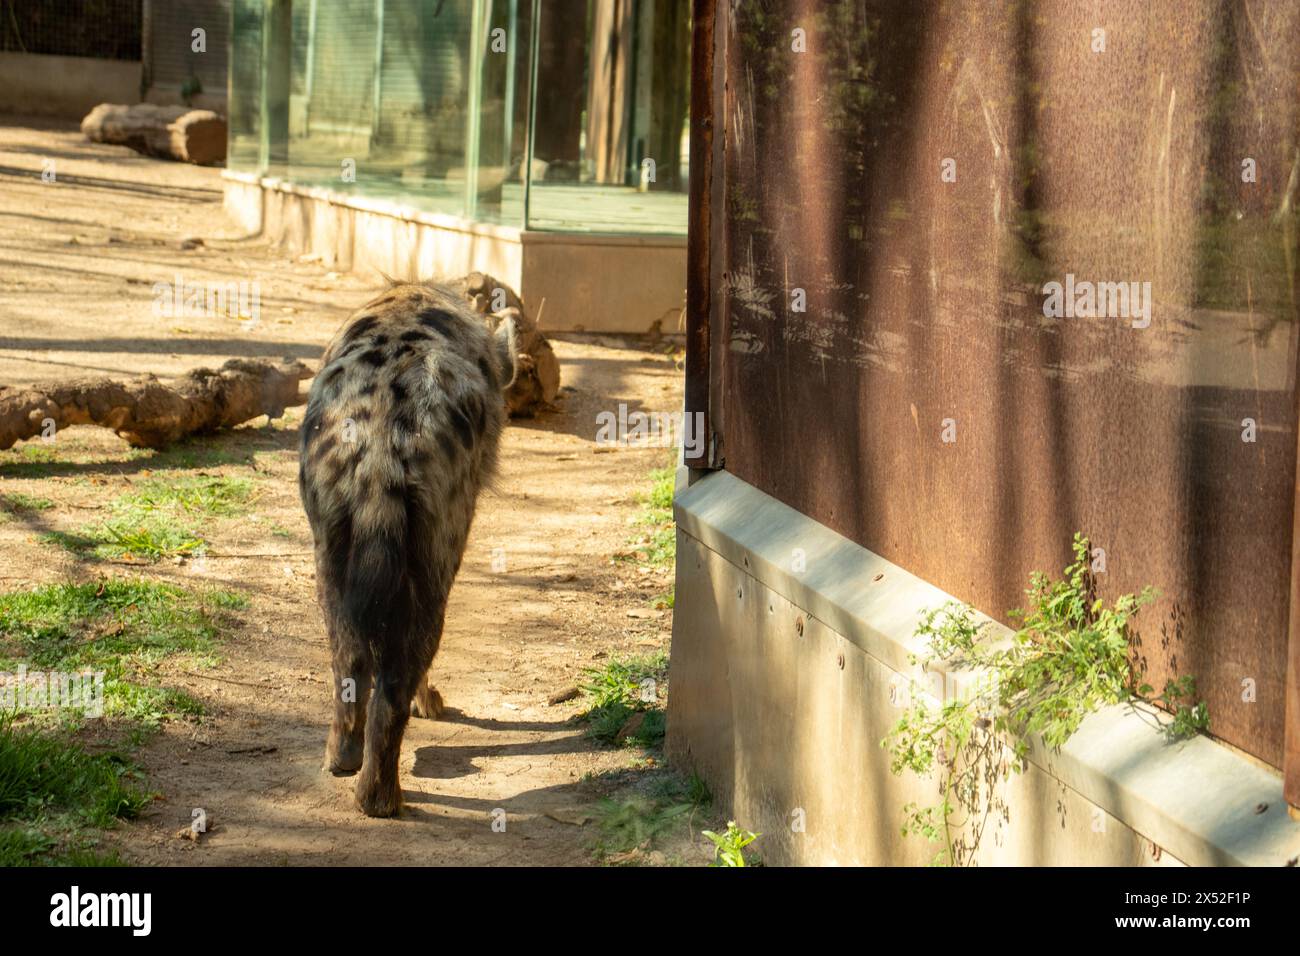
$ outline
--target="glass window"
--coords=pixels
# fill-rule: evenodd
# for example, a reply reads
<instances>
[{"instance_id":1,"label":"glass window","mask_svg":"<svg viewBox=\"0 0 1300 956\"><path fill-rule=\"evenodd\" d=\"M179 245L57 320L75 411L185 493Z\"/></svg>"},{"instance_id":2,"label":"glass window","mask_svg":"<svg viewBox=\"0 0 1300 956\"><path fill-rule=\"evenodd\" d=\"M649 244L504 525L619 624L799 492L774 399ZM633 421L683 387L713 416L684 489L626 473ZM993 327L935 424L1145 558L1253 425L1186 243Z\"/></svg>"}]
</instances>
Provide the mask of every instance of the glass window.
<instances>
[{"instance_id":1,"label":"glass window","mask_svg":"<svg viewBox=\"0 0 1300 956\"><path fill-rule=\"evenodd\" d=\"M690 29L688 0L604 0L592 3L514 0L298 0L291 8L274 0L234 0L231 79L231 167L285 177L296 183L397 202L417 209L540 230L681 234L686 232ZM536 76L538 96L529 95Z\"/></svg>"},{"instance_id":2,"label":"glass window","mask_svg":"<svg viewBox=\"0 0 1300 956\"><path fill-rule=\"evenodd\" d=\"M438 4L410 0L315 0L294 5L294 75L291 92L288 176L294 181L382 199L389 198L420 209L460 215L465 211L465 136L468 104L467 59L472 0L444 0Z\"/></svg>"},{"instance_id":3,"label":"glass window","mask_svg":"<svg viewBox=\"0 0 1300 956\"><path fill-rule=\"evenodd\" d=\"M481 78L474 110L477 126L468 133L475 152L469 164L474 174L467 193L470 198L469 216L478 220L522 226L524 222L524 203L531 54L532 0L488 0L482 7L478 34L485 39L477 52L480 60L473 72Z\"/></svg>"},{"instance_id":4,"label":"glass window","mask_svg":"<svg viewBox=\"0 0 1300 956\"><path fill-rule=\"evenodd\" d=\"M688 0L611 0L585 4L542 4L537 40L537 84L528 215L529 229L601 232L685 234L687 218L687 172L690 62L690 24Z\"/></svg>"},{"instance_id":5,"label":"glass window","mask_svg":"<svg viewBox=\"0 0 1300 956\"><path fill-rule=\"evenodd\" d=\"M233 0L230 76L227 108L229 137L227 167L235 171L256 172L260 169L259 155L261 90L262 6L261 0Z\"/></svg>"}]
</instances>

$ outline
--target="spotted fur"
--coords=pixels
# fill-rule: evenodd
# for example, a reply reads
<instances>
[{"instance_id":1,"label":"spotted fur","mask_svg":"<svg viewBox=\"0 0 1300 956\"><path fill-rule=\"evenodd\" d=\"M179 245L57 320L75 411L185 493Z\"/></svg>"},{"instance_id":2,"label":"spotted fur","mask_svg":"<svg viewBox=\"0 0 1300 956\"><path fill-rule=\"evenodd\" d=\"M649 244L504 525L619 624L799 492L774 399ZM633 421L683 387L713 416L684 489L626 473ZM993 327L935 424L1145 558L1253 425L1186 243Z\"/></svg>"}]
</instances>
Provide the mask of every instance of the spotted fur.
<instances>
[{"instance_id":1,"label":"spotted fur","mask_svg":"<svg viewBox=\"0 0 1300 956\"><path fill-rule=\"evenodd\" d=\"M503 393L515 376L515 329L507 319L492 330L454 293L430 283L395 284L348 319L328 347L312 386L301 432L299 490L314 536L318 597L328 628L333 655L335 713L327 747L327 768L338 775L361 771L356 790L358 804L370 816L394 815L402 806L397 763L408 714L434 716L441 702L425 677L440 642L448 596L461 561L479 493L496 469L499 440L506 421Z\"/></svg>"}]
</instances>

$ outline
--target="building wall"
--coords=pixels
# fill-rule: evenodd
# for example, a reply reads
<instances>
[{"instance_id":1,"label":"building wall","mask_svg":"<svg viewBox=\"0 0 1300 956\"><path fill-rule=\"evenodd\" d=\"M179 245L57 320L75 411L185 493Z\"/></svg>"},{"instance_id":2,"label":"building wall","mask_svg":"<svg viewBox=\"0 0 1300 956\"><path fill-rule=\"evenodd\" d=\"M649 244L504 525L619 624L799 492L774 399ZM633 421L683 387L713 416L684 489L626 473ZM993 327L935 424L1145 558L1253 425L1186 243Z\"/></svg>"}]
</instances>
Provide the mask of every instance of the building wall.
<instances>
[{"instance_id":1,"label":"building wall","mask_svg":"<svg viewBox=\"0 0 1300 956\"><path fill-rule=\"evenodd\" d=\"M56 9L24 11L16 30L6 22L5 49L0 52L0 111L79 120L100 103L134 103L142 101L165 104L189 102L196 107L226 112L230 0L160 0L142 6L119 1L108 8L110 21L100 22L103 9L92 18L71 4ZM192 31L199 26L206 31L204 51L195 51Z\"/></svg>"},{"instance_id":2,"label":"building wall","mask_svg":"<svg viewBox=\"0 0 1300 956\"><path fill-rule=\"evenodd\" d=\"M145 27L148 42L145 50L149 87L145 97L148 102L178 105L188 99L192 106L226 112L231 14L230 0L154 0L146 5L147 20ZM205 30L203 51L195 50L194 29Z\"/></svg>"},{"instance_id":3,"label":"building wall","mask_svg":"<svg viewBox=\"0 0 1300 956\"><path fill-rule=\"evenodd\" d=\"M524 300L535 310L544 302L543 327L549 330L646 334L681 332L685 296L686 242L670 237L607 236L555 233L525 232L521 234L524 252L520 281Z\"/></svg>"},{"instance_id":4,"label":"building wall","mask_svg":"<svg viewBox=\"0 0 1300 956\"><path fill-rule=\"evenodd\" d=\"M7 52L0 52L0 112L22 115L52 117L79 121L97 105L104 102L133 103L140 99L142 64L136 61Z\"/></svg>"}]
</instances>

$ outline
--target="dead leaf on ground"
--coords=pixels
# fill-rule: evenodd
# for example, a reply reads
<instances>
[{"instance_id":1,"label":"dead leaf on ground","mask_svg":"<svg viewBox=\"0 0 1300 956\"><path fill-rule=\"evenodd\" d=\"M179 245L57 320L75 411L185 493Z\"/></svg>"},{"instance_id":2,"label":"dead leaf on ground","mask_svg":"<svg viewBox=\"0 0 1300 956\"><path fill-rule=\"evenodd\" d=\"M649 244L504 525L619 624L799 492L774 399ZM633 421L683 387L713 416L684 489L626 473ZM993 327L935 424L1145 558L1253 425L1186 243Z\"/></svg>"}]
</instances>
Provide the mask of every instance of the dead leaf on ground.
<instances>
[{"instance_id":1,"label":"dead leaf on ground","mask_svg":"<svg viewBox=\"0 0 1300 956\"><path fill-rule=\"evenodd\" d=\"M555 693L548 698L548 705L552 706L572 700L578 697L582 691L576 686L572 686Z\"/></svg>"},{"instance_id":2,"label":"dead leaf on ground","mask_svg":"<svg viewBox=\"0 0 1300 956\"><path fill-rule=\"evenodd\" d=\"M636 733L640 729L646 718L646 713L643 711L634 714L622 725L614 737L617 742L622 742Z\"/></svg>"},{"instance_id":3,"label":"dead leaf on ground","mask_svg":"<svg viewBox=\"0 0 1300 956\"><path fill-rule=\"evenodd\" d=\"M579 826L582 826L594 819L594 815L588 810L581 808L562 808L558 809L545 811L545 816L558 822Z\"/></svg>"}]
</instances>

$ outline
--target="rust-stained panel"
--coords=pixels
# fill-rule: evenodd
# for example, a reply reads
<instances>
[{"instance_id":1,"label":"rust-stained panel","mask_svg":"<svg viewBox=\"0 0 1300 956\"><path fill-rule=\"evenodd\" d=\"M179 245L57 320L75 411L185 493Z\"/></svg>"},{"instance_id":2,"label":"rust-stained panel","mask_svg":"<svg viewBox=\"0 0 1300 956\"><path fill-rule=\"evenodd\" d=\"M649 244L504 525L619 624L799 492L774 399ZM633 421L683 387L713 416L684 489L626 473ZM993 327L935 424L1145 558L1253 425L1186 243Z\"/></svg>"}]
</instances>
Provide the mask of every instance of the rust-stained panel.
<instances>
[{"instance_id":1,"label":"rust-stained panel","mask_svg":"<svg viewBox=\"0 0 1300 956\"><path fill-rule=\"evenodd\" d=\"M723 236L712 244L725 304L711 315L711 350L722 358L724 465L741 478L996 617L1019 605L1032 570L1061 571L1076 529L1106 552L1103 598L1156 584L1163 598L1139 617L1140 649L1153 686L1185 673L1197 676L1218 736L1276 766L1281 765L1296 453L1296 316L1300 171L1300 3L1186 1L893 3L852 0L719 1L727 86L717 134L723 141ZM1106 282L1115 315L1045 317L1045 287Z\"/></svg>"},{"instance_id":2,"label":"rust-stained panel","mask_svg":"<svg viewBox=\"0 0 1300 956\"><path fill-rule=\"evenodd\" d=\"M714 42L715 0L692 0L691 106L689 203L687 287L685 409L699 416L700 427L693 433L704 437L702 454L684 459L685 465L698 468L710 467L710 416L709 412L710 364L709 292L711 284L710 236L712 231L711 205L714 114Z\"/></svg>"}]
</instances>

